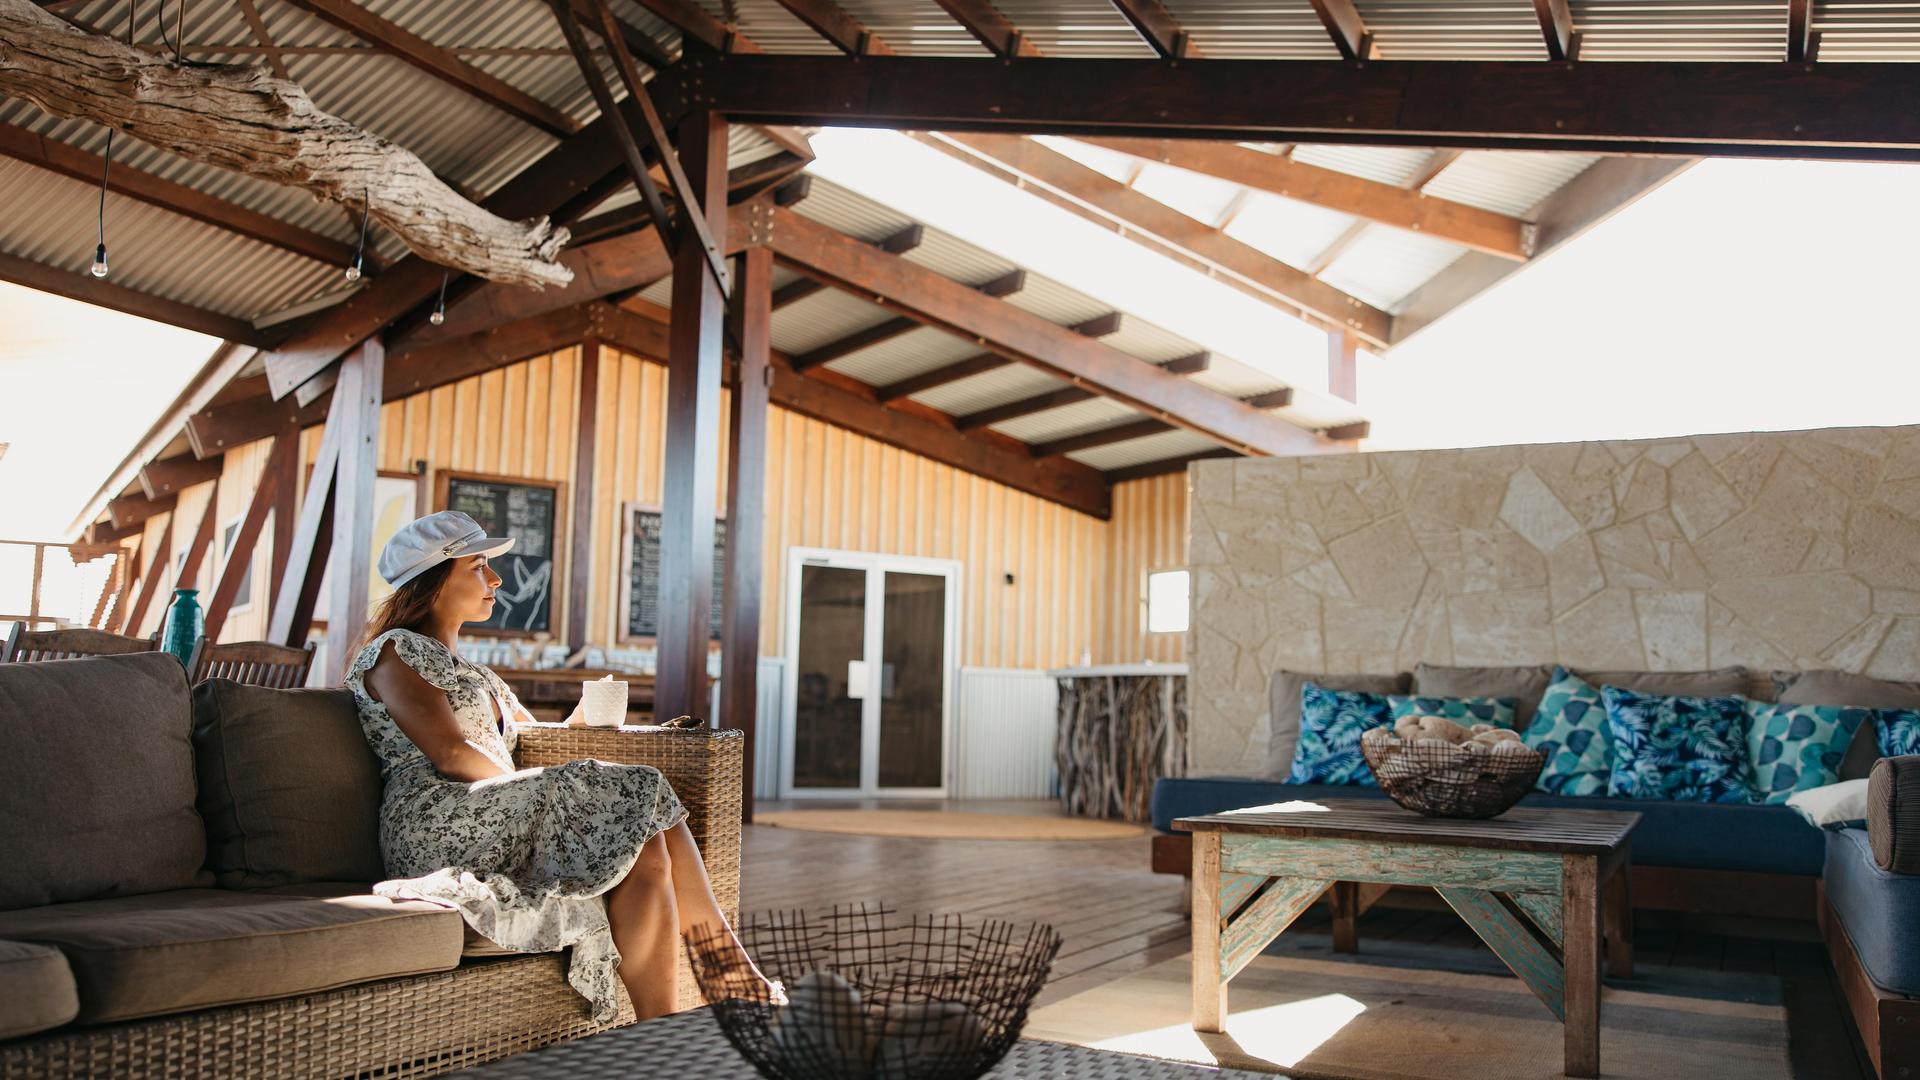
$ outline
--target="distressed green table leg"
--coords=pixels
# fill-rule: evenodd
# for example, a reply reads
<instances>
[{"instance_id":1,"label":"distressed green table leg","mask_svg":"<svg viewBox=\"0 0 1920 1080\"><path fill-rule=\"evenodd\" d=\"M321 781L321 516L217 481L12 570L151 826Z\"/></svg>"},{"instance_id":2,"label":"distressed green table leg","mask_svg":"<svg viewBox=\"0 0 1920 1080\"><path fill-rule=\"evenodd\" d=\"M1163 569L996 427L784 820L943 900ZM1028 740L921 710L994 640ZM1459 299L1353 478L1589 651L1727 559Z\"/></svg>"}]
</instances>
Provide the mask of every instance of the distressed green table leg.
<instances>
[{"instance_id":1,"label":"distressed green table leg","mask_svg":"<svg viewBox=\"0 0 1920 1080\"><path fill-rule=\"evenodd\" d=\"M1223 980L1231 979L1333 885L1328 879L1275 877L1264 891L1226 922L1220 946L1220 966Z\"/></svg>"},{"instance_id":2,"label":"distressed green table leg","mask_svg":"<svg viewBox=\"0 0 1920 1080\"><path fill-rule=\"evenodd\" d=\"M1564 1074L1574 1077L1597 1077L1600 1072L1601 912L1597 858L1593 856L1565 855L1563 876L1564 964Z\"/></svg>"},{"instance_id":3,"label":"distressed green table leg","mask_svg":"<svg viewBox=\"0 0 1920 1080\"><path fill-rule=\"evenodd\" d=\"M1221 834L1217 832L1197 832L1193 834L1191 889L1192 906L1191 929L1191 1021L1195 1032L1222 1032L1227 1009L1225 976L1221 966L1221 943L1225 914L1221 909Z\"/></svg>"},{"instance_id":4,"label":"distressed green table leg","mask_svg":"<svg viewBox=\"0 0 1920 1080\"><path fill-rule=\"evenodd\" d=\"M1566 1020L1562 966L1559 960L1541 940L1534 928L1505 905L1497 894L1482 890L1443 887L1436 890L1496 954L1547 1006L1559 1019Z\"/></svg>"}]
</instances>

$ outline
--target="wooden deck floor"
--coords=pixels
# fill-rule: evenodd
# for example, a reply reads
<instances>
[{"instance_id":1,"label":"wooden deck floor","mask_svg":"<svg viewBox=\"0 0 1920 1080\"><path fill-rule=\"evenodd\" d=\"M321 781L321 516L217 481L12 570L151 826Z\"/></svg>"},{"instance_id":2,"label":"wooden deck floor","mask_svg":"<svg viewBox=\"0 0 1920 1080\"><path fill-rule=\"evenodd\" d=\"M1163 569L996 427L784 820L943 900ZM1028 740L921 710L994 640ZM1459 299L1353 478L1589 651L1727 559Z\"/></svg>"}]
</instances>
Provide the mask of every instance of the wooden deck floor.
<instances>
[{"instance_id":1,"label":"wooden deck floor","mask_svg":"<svg viewBox=\"0 0 1920 1080\"><path fill-rule=\"evenodd\" d=\"M743 875L743 910L756 911L878 900L902 912L954 912L1052 924L1065 939L1054 975L1038 1003L1049 1004L1188 951L1181 879L1148 872L1148 839L1074 842L903 839L750 826L746 830ZM1795 1076L1816 1080L1872 1080L1863 1049L1848 1022L1824 952L1811 925L1643 914L1637 932L1637 974L1641 980L1708 993L1730 972L1777 975L1789 1019L1789 1048ZM1438 898L1395 895L1360 921L1362 959L1367 962L1503 973L1500 963ZM1315 908L1276 943L1295 954L1333 956L1324 908ZM951 812L1058 813L1048 803L946 805Z\"/></svg>"}]
</instances>

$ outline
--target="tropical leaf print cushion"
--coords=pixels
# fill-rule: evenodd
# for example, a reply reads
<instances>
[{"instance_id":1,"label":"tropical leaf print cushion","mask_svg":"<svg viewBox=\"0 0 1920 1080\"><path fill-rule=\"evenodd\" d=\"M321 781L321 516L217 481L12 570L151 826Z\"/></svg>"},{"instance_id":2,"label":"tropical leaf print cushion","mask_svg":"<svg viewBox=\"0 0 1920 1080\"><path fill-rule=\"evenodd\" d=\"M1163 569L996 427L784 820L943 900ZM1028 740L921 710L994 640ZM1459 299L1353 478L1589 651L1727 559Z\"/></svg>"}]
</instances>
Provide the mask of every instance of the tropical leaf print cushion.
<instances>
[{"instance_id":1,"label":"tropical leaf print cushion","mask_svg":"<svg viewBox=\"0 0 1920 1080\"><path fill-rule=\"evenodd\" d=\"M1452 698L1395 694L1387 696L1391 719L1395 721L1407 716L1436 716L1449 719L1468 727L1483 723L1505 728L1513 728L1517 699L1509 697L1478 697Z\"/></svg>"},{"instance_id":2,"label":"tropical leaf print cushion","mask_svg":"<svg viewBox=\"0 0 1920 1080\"><path fill-rule=\"evenodd\" d=\"M1734 803L1756 802L1747 754L1745 699L1737 696L1703 698L1644 694L1604 685L1602 695L1612 741L1613 765L1607 794L1621 798Z\"/></svg>"},{"instance_id":3,"label":"tropical leaf print cushion","mask_svg":"<svg viewBox=\"0 0 1920 1080\"><path fill-rule=\"evenodd\" d=\"M1879 731L1879 747L1882 756L1889 757L1920 754L1920 710L1906 709L1878 709Z\"/></svg>"},{"instance_id":4,"label":"tropical leaf print cushion","mask_svg":"<svg viewBox=\"0 0 1920 1080\"><path fill-rule=\"evenodd\" d=\"M1840 765L1859 725L1871 719L1872 709L1822 705L1789 705L1747 701L1746 706L1748 729L1747 747L1756 797L1768 804L1784 804L1793 793L1836 783Z\"/></svg>"},{"instance_id":5,"label":"tropical leaf print cushion","mask_svg":"<svg viewBox=\"0 0 1920 1080\"><path fill-rule=\"evenodd\" d=\"M1360 739L1366 730L1391 723L1391 709L1387 696L1357 691L1331 690L1310 681L1303 686L1301 729L1287 783L1315 783L1372 787L1377 784L1360 751Z\"/></svg>"},{"instance_id":6,"label":"tropical leaf print cushion","mask_svg":"<svg viewBox=\"0 0 1920 1080\"><path fill-rule=\"evenodd\" d=\"M1525 745L1543 754L1547 761L1535 786L1544 791L1567 796L1601 796L1607 793L1612 766L1611 740L1601 691L1563 667L1556 667L1533 720L1520 734Z\"/></svg>"}]
</instances>

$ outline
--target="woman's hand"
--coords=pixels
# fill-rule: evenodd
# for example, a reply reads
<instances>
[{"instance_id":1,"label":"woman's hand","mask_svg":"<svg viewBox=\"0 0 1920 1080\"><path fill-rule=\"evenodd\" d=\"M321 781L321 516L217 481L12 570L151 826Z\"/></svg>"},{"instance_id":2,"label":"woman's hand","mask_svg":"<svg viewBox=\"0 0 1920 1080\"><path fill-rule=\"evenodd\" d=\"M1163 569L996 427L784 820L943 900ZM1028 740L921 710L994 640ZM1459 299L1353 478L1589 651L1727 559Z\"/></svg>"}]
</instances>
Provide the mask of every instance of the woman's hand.
<instances>
[{"instance_id":1,"label":"woman's hand","mask_svg":"<svg viewBox=\"0 0 1920 1080\"><path fill-rule=\"evenodd\" d=\"M468 740L462 732L446 694L423 679L395 654L390 641L363 680L370 695L383 704L403 733L418 746L444 778L469 783L514 771Z\"/></svg>"}]
</instances>

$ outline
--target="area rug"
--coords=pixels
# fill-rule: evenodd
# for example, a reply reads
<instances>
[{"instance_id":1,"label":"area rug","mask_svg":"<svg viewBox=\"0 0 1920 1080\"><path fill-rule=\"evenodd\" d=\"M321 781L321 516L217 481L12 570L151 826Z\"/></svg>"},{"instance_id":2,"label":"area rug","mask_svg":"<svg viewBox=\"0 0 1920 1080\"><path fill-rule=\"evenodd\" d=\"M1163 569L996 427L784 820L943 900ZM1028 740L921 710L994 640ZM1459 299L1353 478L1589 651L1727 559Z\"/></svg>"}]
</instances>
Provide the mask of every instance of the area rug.
<instances>
[{"instance_id":1,"label":"area rug","mask_svg":"<svg viewBox=\"0 0 1920 1080\"><path fill-rule=\"evenodd\" d=\"M877 810L798 810L755 813L754 823L796 830L911 838L1047 841L1112 840L1141 837L1143 828L1125 822L1079 818L933 811Z\"/></svg>"},{"instance_id":2,"label":"area rug","mask_svg":"<svg viewBox=\"0 0 1920 1080\"><path fill-rule=\"evenodd\" d=\"M1230 984L1228 1032L1217 1035L1196 1035L1189 1025L1189 959L1184 955L1038 1010L1030 1018L1024 1036L1176 1060L1331 1080L1421 1080L1470 1076L1479 1080L1541 1080L1562 1076L1563 1028L1549 1011L1515 978L1275 956L1259 956ZM1608 988L1602 994L1601 1075L1620 1078L1739 1077L1743 1080L1790 1080L1786 1014L1773 976L1754 975L1752 992L1731 1000Z\"/></svg>"}]
</instances>

